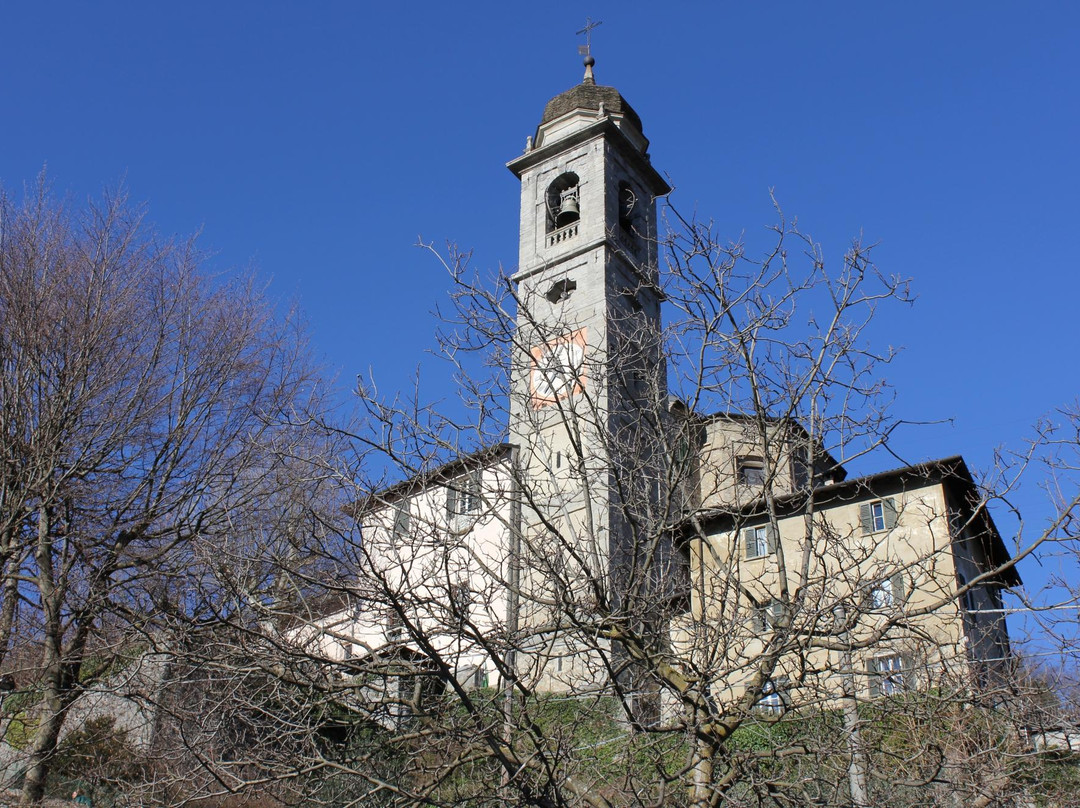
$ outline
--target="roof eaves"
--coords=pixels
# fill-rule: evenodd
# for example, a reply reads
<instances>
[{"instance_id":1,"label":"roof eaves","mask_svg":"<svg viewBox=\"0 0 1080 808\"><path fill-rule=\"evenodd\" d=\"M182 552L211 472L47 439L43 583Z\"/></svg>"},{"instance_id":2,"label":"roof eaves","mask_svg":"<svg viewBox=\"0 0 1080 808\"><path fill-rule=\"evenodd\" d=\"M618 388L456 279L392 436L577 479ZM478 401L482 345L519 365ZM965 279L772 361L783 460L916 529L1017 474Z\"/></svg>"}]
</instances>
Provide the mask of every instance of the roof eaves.
<instances>
[{"instance_id":1,"label":"roof eaves","mask_svg":"<svg viewBox=\"0 0 1080 808\"><path fill-rule=\"evenodd\" d=\"M466 455L460 456L431 469L426 470L372 493L356 504L355 511L357 515L364 510L364 506L373 504L381 507L424 489L433 484L446 481L459 475L463 472L481 467L492 461L500 460L510 455L517 446L507 441L479 449Z\"/></svg>"}]
</instances>

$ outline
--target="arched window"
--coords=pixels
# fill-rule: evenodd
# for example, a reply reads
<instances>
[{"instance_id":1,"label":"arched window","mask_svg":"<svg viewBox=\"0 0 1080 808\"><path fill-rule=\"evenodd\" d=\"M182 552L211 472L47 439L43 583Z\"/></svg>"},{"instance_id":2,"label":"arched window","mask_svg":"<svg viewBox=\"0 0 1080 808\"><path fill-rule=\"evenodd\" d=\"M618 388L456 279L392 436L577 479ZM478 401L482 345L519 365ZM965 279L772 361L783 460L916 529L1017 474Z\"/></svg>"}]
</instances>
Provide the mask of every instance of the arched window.
<instances>
[{"instance_id":1,"label":"arched window","mask_svg":"<svg viewBox=\"0 0 1080 808\"><path fill-rule=\"evenodd\" d=\"M546 196L547 218L547 232L552 232L568 226L578 221L580 217L579 196L579 177L572 172L566 172L553 181L548 188Z\"/></svg>"}]
</instances>

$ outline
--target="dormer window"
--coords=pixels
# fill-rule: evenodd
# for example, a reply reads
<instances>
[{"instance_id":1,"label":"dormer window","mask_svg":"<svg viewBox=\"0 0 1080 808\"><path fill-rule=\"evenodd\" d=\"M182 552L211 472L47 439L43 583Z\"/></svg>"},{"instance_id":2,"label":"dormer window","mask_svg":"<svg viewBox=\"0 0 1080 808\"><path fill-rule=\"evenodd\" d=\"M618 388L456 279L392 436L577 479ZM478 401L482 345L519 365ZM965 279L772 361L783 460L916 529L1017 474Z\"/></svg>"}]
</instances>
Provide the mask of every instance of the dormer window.
<instances>
[{"instance_id":1,"label":"dormer window","mask_svg":"<svg viewBox=\"0 0 1080 808\"><path fill-rule=\"evenodd\" d=\"M763 486L765 482L765 467L762 458L753 456L743 456L737 458L736 464L738 484L746 486Z\"/></svg>"},{"instance_id":2,"label":"dormer window","mask_svg":"<svg viewBox=\"0 0 1080 808\"><path fill-rule=\"evenodd\" d=\"M578 222L580 218L579 179L577 175L572 172L566 172L553 181L548 188L546 196L547 216L547 232L549 233L566 228Z\"/></svg>"}]
</instances>

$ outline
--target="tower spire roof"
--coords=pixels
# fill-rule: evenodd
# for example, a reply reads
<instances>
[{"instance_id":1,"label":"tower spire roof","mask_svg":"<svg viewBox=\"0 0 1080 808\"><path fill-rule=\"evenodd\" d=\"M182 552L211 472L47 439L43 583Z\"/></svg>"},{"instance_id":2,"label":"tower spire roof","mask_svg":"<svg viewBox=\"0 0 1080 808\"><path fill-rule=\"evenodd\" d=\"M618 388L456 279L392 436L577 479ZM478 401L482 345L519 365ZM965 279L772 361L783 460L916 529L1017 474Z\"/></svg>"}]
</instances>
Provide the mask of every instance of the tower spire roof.
<instances>
[{"instance_id":1,"label":"tower spire roof","mask_svg":"<svg viewBox=\"0 0 1080 808\"><path fill-rule=\"evenodd\" d=\"M577 109L589 110L598 112L602 109L607 115L620 115L632 123L638 131L642 131L642 124L639 116L615 88L596 84L592 70L595 60L591 55L585 58L586 73L581 83L551 99L545 107L540 125L542 126L564 115Z\"/></svg>"}]
</instances>

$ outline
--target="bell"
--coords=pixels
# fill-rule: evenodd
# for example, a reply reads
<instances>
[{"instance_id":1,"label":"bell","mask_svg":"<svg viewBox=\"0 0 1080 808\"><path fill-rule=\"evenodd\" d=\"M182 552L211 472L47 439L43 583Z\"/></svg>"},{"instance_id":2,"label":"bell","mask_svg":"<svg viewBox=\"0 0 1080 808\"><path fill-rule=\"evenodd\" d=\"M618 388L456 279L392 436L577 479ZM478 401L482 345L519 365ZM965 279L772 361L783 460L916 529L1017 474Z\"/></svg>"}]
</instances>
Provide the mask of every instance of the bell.
<instances>
[{"instance_id":1,"label":"bell","mask_svg":"<svg viewBox=\"0 0 1080 808\"><path fill-rule=\"evenodd\" d=\"M576 195L568 195L561 200L560 209L555 219L555 223L556 227L560 228L570 224L580 219L578 200Z\"/></svg>"}]
</instances>

